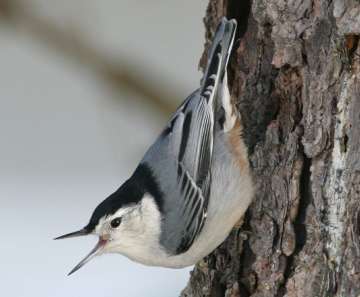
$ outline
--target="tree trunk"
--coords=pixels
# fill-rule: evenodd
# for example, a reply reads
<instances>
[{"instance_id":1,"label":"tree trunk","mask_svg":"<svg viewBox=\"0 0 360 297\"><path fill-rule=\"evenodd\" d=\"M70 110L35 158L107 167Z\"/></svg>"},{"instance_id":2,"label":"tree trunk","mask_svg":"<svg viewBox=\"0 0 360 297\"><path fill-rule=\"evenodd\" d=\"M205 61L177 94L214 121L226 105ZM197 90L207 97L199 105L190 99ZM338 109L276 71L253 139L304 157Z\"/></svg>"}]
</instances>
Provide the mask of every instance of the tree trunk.
<instances>
[{"instance_id":1,"label":"tree trunk","mask_svg":"<svg viewBox=\"0 0 360 297\"><path fill-rule=\"evenodd\" d=\"M183 297L217 296L240 297L278 297L283 296L292 297L333 296L360 297L360 71L360 0L252 0L210 0L205 19L207 48L219 20L224 15L238 19L240 39L231 58L230 80L232 97L239 107L244 127L244 138L248 147L256 188L256 195L240 229L235 229L221 246L195 267L188 284L182 293Z\"/></svg>"}]
</instances>

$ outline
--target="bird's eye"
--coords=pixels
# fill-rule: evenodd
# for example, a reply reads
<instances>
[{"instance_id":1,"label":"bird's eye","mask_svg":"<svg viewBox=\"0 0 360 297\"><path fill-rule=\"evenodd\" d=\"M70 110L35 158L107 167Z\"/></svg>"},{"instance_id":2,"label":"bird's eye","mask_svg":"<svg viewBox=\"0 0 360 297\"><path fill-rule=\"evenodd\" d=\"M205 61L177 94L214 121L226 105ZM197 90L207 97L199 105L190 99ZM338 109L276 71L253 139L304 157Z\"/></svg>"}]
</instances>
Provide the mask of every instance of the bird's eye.
<instances>
[{"instance_id":1,"label":"bird's eye","mask_svg":"<svg viewBox=\"0 0 360 297\"><path fill-rule=\"evenodd\" d=\"M120 225L121 221L121 218L116 218L112 220L110 224L112 228L116 228Z\"/></svg>"}]
</instances>

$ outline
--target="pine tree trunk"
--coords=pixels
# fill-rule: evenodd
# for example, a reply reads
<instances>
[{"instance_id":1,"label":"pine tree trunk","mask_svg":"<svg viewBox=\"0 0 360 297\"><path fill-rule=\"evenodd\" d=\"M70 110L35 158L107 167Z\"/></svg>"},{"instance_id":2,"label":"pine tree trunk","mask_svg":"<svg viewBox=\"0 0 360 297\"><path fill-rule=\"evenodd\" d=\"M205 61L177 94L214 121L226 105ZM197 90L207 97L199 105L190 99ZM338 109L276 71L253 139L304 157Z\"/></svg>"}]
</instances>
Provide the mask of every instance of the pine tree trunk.
<instances>
[{"instance_id":1,"label":"pine tree trunk","mask_svg":"<svg viewBox=\"0 0 360 297\"><path fill-rule=\"evenodd\" d=\"M239 107L244 127L244 137L249 149L249 155L257 188L256 195L240 229L235 229L221 246L195 267L188 284L182 293L183 297L217 296L240 297L298 297L333 296L360 297L360 70L360 0L232 0L210 0L205 19L207 46L212 37L219 19L224 15L238 19L240 40L231 59L230 80L232 97Z\"/></svg>"}]
</instances>

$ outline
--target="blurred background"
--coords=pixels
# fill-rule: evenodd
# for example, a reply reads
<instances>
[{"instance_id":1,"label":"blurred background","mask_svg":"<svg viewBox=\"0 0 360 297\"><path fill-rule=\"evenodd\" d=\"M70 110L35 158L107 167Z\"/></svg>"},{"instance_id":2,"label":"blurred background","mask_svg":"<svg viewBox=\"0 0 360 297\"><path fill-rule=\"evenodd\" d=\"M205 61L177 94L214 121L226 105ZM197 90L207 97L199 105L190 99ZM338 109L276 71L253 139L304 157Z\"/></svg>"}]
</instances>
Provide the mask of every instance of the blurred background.
<instances>
[{"instance_id":1,"label":"blurred background","mask_svg":"<svg viewBox=\"0 0 360 297\"><path fill-rule=\"evenodd\" d=\"M53 242L54 237L81 227L87 222L95 206L115 190L130 175L145 151L165 124L171 112L199 83L201 75L197 66L203 49L204 37L203 18L208 1L130 0L63 0L59 1L37 0L0 0L0 219L1 229L0 262L1 296L167 296L178 296L189 276L189 269L177 270L147 267L132 262L120 255L107 255L97 258L69 278L65 275L95 244L96 238L85 238Z\"/></svg>"}]
</instances>

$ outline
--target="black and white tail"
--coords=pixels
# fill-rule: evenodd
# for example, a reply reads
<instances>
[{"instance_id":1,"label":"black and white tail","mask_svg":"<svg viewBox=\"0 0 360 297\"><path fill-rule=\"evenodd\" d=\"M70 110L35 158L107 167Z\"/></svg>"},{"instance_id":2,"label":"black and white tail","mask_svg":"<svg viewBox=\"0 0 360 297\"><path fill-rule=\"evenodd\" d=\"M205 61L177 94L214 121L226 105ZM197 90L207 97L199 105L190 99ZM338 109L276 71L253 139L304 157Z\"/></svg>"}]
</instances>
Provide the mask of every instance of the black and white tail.
<instances>
[{"instance_id":1,"label":"black and white tail","mask_svg":"<svg viewBox=\"0 0 360 297\"><path fill-rule=\"evenodd\" d=\"M234 125L236 117L233 111L231 103L227 80L227 67L234 41L237 24L234 19L228 20L224 17L218 26L209 52L207 64L200 88L200 95L206 98L208 104L213 106L214 110L222 113L220 121L222 128L226 131L230 130ZM215 102L217 97L219 102Z\"/></svg>"}]
</instances>

